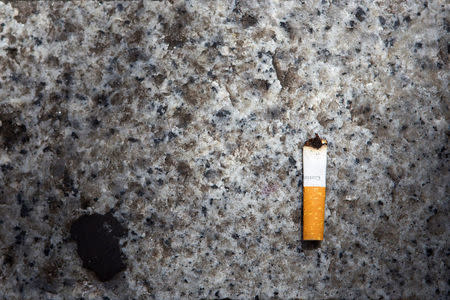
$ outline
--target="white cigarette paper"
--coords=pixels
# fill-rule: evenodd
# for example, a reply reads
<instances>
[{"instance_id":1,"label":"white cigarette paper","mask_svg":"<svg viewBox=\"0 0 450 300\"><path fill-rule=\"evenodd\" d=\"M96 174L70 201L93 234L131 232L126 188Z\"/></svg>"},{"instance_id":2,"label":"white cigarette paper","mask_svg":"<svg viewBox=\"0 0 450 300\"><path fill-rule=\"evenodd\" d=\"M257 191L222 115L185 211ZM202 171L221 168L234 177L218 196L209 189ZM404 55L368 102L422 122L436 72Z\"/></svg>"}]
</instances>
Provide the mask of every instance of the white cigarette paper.
<instances>
[{"instance_id":1,"label":"white cigarette paper","mask_svg":"<svg viewBox=\"0 0 450 300\"><path fill-rule=\"evenodd\" d=\"M303 161L304 183L304 187L326 187L326 175L327 153L327 145L322 145L319 149L309 146L303 146Z\"/></svg>"}]
</instances>

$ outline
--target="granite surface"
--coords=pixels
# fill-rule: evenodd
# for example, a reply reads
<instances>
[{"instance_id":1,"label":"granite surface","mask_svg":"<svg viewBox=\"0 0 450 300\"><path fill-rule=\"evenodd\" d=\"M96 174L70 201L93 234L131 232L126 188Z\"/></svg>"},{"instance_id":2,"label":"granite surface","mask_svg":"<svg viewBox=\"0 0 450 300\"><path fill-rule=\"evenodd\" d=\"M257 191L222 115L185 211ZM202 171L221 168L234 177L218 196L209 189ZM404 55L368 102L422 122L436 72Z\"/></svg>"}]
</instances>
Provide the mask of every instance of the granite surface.
<instances>
[{"instance_id":1,"label":"granite surface","mask_svg":"<svg viewBox=\"0 0 450 300\"><path fill-rule=\"evenodd\" d=\"M449 299L449 177L448 6L444 1L174 1L18 2L1 0L0 7L0 299L180 299L217 298L246 299L339 298ZM77 218L95 213L112 215L127 231L119 240L120 250L126 258L126 268L105 282L84 266L69 230ZM329 141L325 235L322 244L309 244L301 241L302 169L301 145L316 132Z\"/></svg>"}]
</instances>

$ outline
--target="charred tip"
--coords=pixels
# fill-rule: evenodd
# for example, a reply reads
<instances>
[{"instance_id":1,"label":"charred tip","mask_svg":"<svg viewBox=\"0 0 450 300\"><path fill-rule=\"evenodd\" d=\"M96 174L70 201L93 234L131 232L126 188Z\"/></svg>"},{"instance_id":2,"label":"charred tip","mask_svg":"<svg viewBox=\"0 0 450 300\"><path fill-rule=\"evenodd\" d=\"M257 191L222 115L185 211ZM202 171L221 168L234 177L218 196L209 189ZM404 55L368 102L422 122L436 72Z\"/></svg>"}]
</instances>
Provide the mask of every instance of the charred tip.
<instances>
[{"instance_id":1,"label":"charred tip","mask_svg":"<svg viewBox=\"0 0 450 300\"><path fill-rule=\"evenodd\" d=\"M320 138L318 134L316 133L314 138L312 138L306 141L305 146L309 146L318 149L322 147L322 145L326 145L327 144L326 140Z\"/></svg>"}]
</instances>

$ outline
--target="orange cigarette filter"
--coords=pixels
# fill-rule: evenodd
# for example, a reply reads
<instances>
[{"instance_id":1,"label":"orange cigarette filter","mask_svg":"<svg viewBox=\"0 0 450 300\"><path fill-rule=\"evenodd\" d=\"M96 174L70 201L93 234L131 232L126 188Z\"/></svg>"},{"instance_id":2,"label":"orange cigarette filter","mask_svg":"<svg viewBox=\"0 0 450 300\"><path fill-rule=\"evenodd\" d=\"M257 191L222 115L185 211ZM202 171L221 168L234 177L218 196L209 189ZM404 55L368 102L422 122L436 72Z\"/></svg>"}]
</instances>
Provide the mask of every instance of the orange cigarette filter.
<instances>
[{"instance_id":1,"label":"orange cigarette filter","mask_svg":"<svg viewBox=\"0 0 450 300\"><path fill-rule=\"evenodd\" d=\"M324 232L324 221L326 190L326 167L327 145L327 141L321 138L316 134L315 138L308 140L303 148L303 171L304 175L303 202L303 240L323 240Z\"/></svg>"}]
</instances>

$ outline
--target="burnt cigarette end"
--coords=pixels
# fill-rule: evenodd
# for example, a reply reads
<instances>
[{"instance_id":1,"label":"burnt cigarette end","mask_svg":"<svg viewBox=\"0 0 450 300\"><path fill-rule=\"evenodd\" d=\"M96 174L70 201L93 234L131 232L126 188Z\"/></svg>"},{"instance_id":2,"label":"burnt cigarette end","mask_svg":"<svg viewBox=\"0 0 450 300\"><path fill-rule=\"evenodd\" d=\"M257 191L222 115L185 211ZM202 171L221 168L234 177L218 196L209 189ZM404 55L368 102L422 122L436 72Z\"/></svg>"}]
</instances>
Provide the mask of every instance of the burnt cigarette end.
<instances>
[{"instance_id":1,"label":"burnt cigarette end","mask_svg":"<svg viewBox=\"0 0 450 300\"><path fill-rule=\"evenodd\" d=\"M322 140L317 133L316 133L314 138L310 139L306 141L305 145L308 146L318 149L324 144L326 144L327 143L322 141Z\"/></svg>"}]
</instances>

